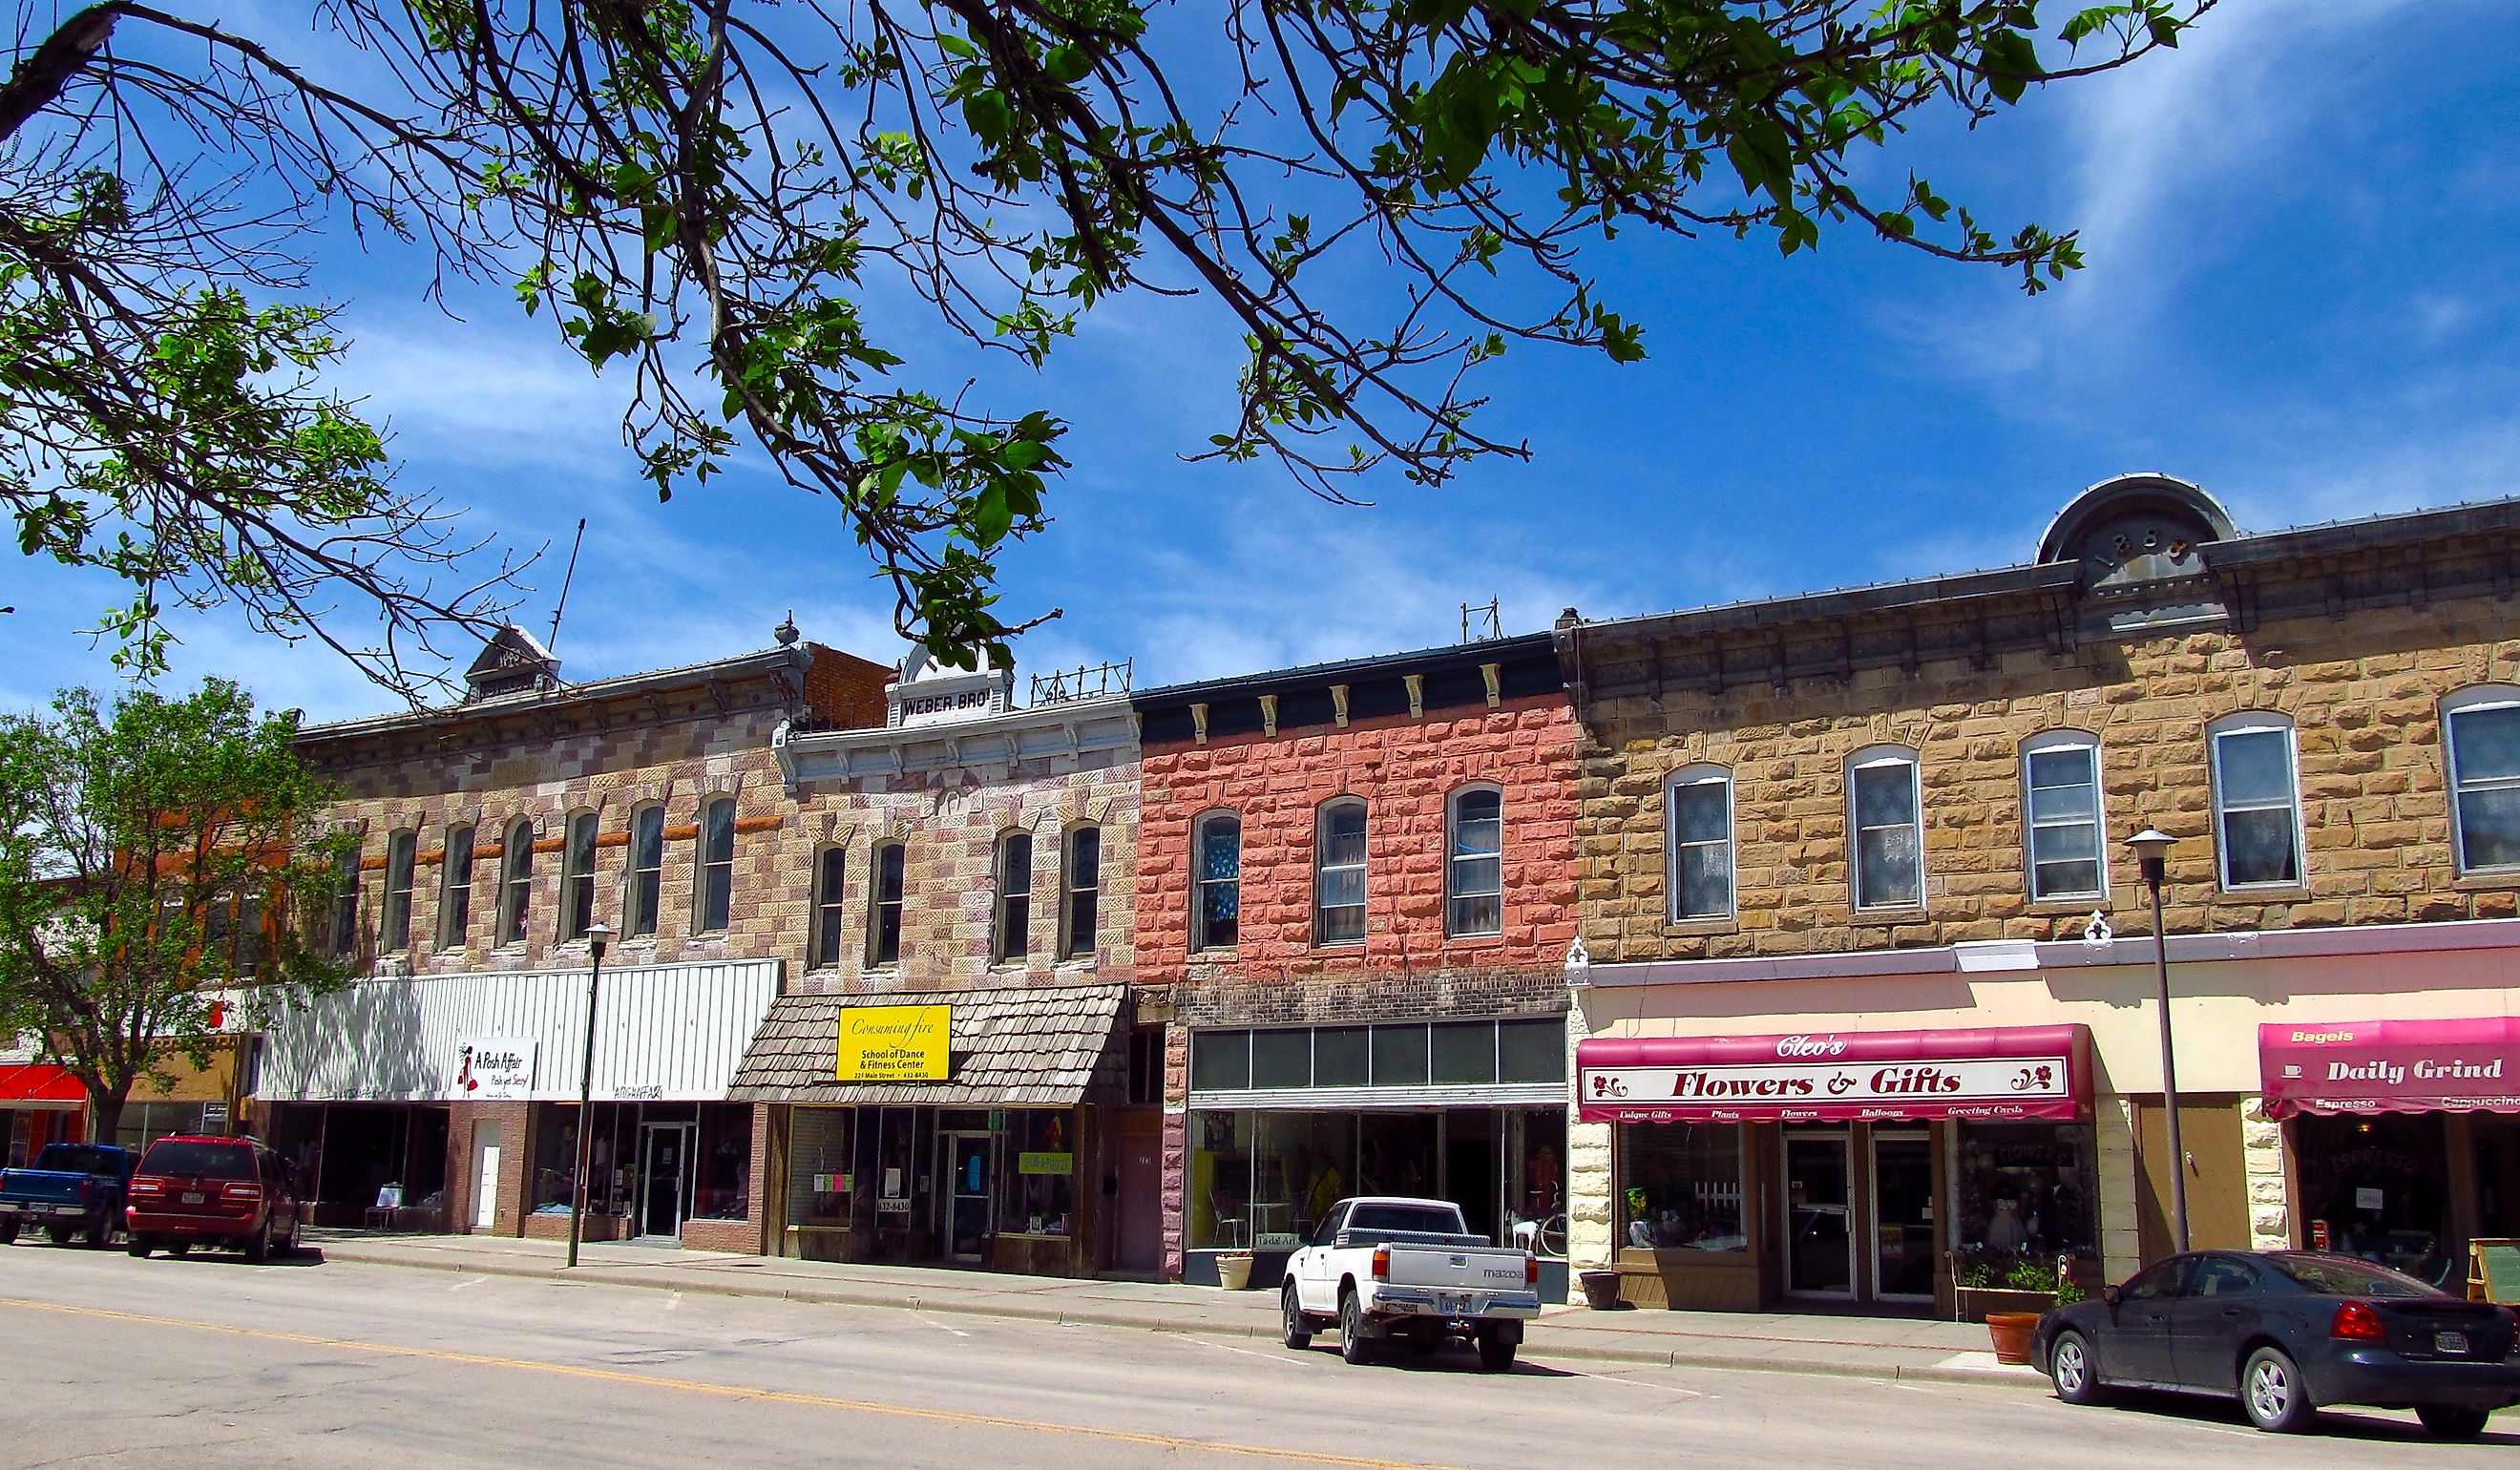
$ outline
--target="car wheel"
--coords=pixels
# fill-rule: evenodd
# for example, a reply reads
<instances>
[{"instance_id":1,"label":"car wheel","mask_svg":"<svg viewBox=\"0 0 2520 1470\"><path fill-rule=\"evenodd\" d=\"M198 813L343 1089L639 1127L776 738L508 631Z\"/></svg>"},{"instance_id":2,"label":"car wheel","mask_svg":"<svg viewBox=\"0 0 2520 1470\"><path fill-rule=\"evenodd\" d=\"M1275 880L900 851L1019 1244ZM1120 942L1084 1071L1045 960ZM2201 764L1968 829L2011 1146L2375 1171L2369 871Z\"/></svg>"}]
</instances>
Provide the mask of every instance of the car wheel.
<instances>
[{"instance_id":1,"label":"car wheel","mask_svg":"<svg viewBox=\"0 0 2520 1470\"><path fill-rule=\"evenodd\" d=\"M133 1233L128 1236L126 1243L126 1252L133 1258L145 1259L150 1255L154 1245L154 1239L146 1234Z\"/></svg>"},{"instance_id":2,"label":"car wheel","mask_svg":"<svg viewBox=\"0 0 2520 1470\"><path fill-rule=\"evenodd\" d=\"M55 1225L46 1227L46 1235L55 1246L67 1246L73 1237L74 1231L70 1227Z\"/></svg>"},{"instance_id":3,"label":"car wheel","mask_svg":"<svg viewBox=\"0 0 2520 1470\"><path fill-rule=\"evenodd\" d=\"M110 1220L100 1218L88 1225L83 1236L84 1243L91 1248L104 1248L110 1244L112 1228Z\"/></svg>"},{"instance_id":4,"label":"car wheel","mask_svg":"<svg viewBox=\"0 0 2520 1470\"><path fill-rule=\"evenodd\" d=\"M2240 1376L2241 1403L2248 1417L2259 1430L2272 1433L2294 1433L2306 1428L2317 1413L2295 1360L2278 1349L2269 1347L2256 1350L2247 1359Z\"/></svg>"},{"instance_id":5,"label":"car wheel","mask_svg":"<svg viewBox=\"0 0 2520 1470\"><path fill-rule=\"evenodd\" d=\"M1344 1360L1353 1365L1370 1361L1373 1355L1373 1344L1367 1328L1359 1295L1351 1289L1342 1295L1339 1306L1339 1318L1341 1334L1340 1352Z\"/></svg>"},{"instance_id":6,"label":"car wheel","mask_svg":"<svg viewBox=\"0 0 2520 1470\"><path fill-rule=\"evenodd\" d=\"M181 1257L188 1255L191 1248L191 1242L186 1240L176 1240L167 1244L165 1248L170 1256Z\"/></svg>"},{"instance_id":7,"label":"car wheel","mask_svg":"<svg viewBox=\"0 0 2520 1470\"><path fill-rule=\"evenodd\" d=\"M1289 1350L1303 1350L1310 1346L1313 1335L1311 1322L1301 1307L1296 1285L1290 1281L1284 1284L1282 1291L1282 1344Z\"/></svg>"},{"instance_id":8,"label":"car wheel","mask_svg":"<svg viewBox=\"0 0 2520 1470\"><path fill-rule=\"evenodd\" d=\"M1515 1359L1518 1345L1500 1332L1483 1330L1478 1333L1476 1341L1479 1359L1483 1369L1492 1372L1509 1371Z\"/></svg>"},{"instance_id":9,"label":"car wheel","mask_svg":"<svg viewBox=\"0 0 2520 1470\"><path fill-rule=\"evenodd\" d=\"M263 1264L270 1260L272 1253L272 1231L271 1223L268 1216L261 1227L245 1241L244 1250L247 1260L253 1264Z\"/></svg>"},{"instance_id":10,"label":"car wheel","mask_svg":"<svg viewBox=\"0 0 2520 1470\"><path fill-rule=\"evenodd\" d=\"M2481 1434L2487 1424L2490 1411L2482 1408L2445 1405L2427 1405L2416 1408L2417 1418L2431 1434L2440 1439L2471 1439Z\"/></svg>"},{"instance_id":11,"label":"car wheel","mask_svg":"<svg viewBox=\"0 0 2520 1470\"><path fill-rule=\"evenodd\" d=\"M2057 1397L2068 1404L2087 1405L2097 1403L2103 1395L2096 1373L2096 1359L2090 1341L2080 1332L2066 1331L2059 1334L2051 1346L2048 1364L2050 1377Z\"/></svg>"},{"instance_id":12,"label":"car wheel","mask_svg":"<svg viewBox=\"0 0 2520 1470\"><path fill-rule=\"evenodd\" d=\"M15 1245L21 1229L20 1224L14 1219L0 1223L0 1246Z\"/></svg>"}]
</instances>

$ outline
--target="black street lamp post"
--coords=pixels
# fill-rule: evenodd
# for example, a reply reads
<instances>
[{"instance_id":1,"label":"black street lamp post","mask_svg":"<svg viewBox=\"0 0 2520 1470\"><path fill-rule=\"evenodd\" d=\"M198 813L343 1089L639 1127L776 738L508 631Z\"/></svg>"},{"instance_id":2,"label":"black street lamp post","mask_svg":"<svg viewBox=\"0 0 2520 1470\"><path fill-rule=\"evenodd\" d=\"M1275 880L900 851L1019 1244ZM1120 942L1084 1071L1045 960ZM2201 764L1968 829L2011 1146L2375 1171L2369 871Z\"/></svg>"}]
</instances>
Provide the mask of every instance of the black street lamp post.
<instances>
[{"instance_id":1,"label":"black street lamp post","mask_svg":"<svg viewBox=\"0 0 2520 1470\"><path fill-rule=\"evenodd\" d=\"M2171 1178L2171 1224L2176 1252L2190 1250L2186 1190L2186 1156L2183 1149L2177 1080L2163 912L2163 893L2167 853L2178 839L2149 826L2126 840L2128 846L2136 851L2150 897L2155 956L2165 1127Z\"/></svg>"},{"instance_id":2,"label":"black street lamp post","mask_svg":"<svg viewBox=\"0 0 2520 1470\"><path fill-rule=\"evenodd\" d=\"M578 1265L584 1219L590 1202L591 1147L591 1094L592 1067L602 965L611 930L600 921L586 930L591 958L581 1074L573 1197L565 1266L572 1269Z\"/></svg>"}]
</instances>

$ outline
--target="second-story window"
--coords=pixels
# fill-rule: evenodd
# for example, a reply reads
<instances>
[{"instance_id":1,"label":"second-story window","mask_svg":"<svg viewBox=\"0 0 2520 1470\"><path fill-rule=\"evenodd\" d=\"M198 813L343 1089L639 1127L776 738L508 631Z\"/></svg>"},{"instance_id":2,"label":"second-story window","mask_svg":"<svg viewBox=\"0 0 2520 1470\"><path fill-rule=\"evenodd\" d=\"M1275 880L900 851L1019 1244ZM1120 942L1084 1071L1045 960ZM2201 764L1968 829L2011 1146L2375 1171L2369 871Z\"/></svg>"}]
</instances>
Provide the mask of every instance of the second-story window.
<instances>
[{"instance_id":1,"label":"second-story window","mask_svg":"<svg viewBox=\"0 0 2520 1470\"><path fill-rule=\"evenodd\" d=\"M1675 922L1729 918L1735 910L1732 774L1723 767L1692 767L1674 775L1668 789L1669 876L1670 915Z\"/></svg>"},{"instance_id":2,"label":"second-story window","mask_svg":"<svg viewBox=\"0 0 2520 1470\"><path fill-rule=\"evenodd\" d=\"M1061 954L1063 958L1091 958L1096 952L1099 935L1099 905L1102 845L1100 827L1090 825L1075 827L1067 834L1063 878L1065 901Z\"/></svg>"},{"instance_id":3,"label":"second-story window","mask_svg":"<svg viewBox=\"0 0 2520 1470\"><path fill-rule=\"evenodd\" d=\"M703 933L727 929L730 921L735 841L735 801L731 798L718 798L704 806L699 835L699 863L697 877L697 928Z\"/></svg>"},{"instance_id":4,"label":"second-story window","mask_svg":"<svg viewBox=\"0 0 2520 1470\"><path fill-rule=\"evenodd\" d=\"M1855 837L1852 847L1854 907L1860 909L1913 908L1922 902L1922 846L1918 760L1913 752L1903 748L1881 748L1861 752L1849 765L1850 807Z\"/></svg>"},{"instance_id":5,"label":"second-story window","mask_svg":"<svg viewBox=\"0 0 2520 1470\"><path fill-rule=\"evenodd\" d=\"M1233 949L1238 940L1240 831L1238 817L1231 813L1216 813L1200 818L1195 829L1196 891L1192 920L1192 949Z\"/></svg>"},{"instance_id":6,"label":"second-story window","mask_svg":"<svg viewBox=\"0 0 2520 1470\"><path fill-rule=\"evenodd\" d=\"M845 849L837 846L823 848L818 856L816 867L814 952L809 961L816 966L829 966L839 962L843 918L842 903L845 872Z\"/></svg>"},{"instance_id":7,"label":"second-story window","mask_svg":"<svg viewBox=\"0 0 2520 1470\"><path fill-rule=\"evenodd\" d=\"M1366 930L1367 864L1367 809L1362 801L1344 798L1326 805L1318 813L1315 874L1315 944L1326 945L1363 942Z\"/></svg>"},{"instance_id":8,"label":"second-story window","mask_svg":"<svg viewBox=\"0 0 2520 1470\"><path fill-rule=\"evenodd\" d=\"M1447 935L1459 937L1501 934L1502 928L1502 795L1495 787L1471 787L1453 794L1448 815L1447 896Z\"/></svg>"},{"instance_id":9,"label":"second-story window","mask_svg":"<svg viewBox=\"0 0 2520 1470\"><path fill-rule=\"evenodd\" d=\"M2210 731L2220 858L2224 887L2291 886L2302 881L2301 836L2292 724L2282 716L2250 711L2217 721Z\"/></svg>"},{"instance_id":10,"label":"second-story window","mask_svg":"<svg viewBox=\"0 0 2520 1470\"><path fill-rule=\"evenodd\" d=\"M530 908L533 831L529 819L519 819L508 827L503 844L501 898L497 940L500 945L521 944L525 940Z\"/></svg>"},{"instance_id":11,"label":"second-story window","mask_svg":"<svg viewBox=\"0 0 2520 1470\"><path fill-rule=\"evenodd\" d=\"M875 850L873 881L870 886L869 964L889 966L898 962L901 955L906 864L904 844L893 842L878 845Z\"/></svg>"},{"instance_id":12,"label":"second-story window","mask_svg":"<svg viewBox=\"0 0 2520 1470\"><path fill-rule=\"evenodd\" d=\"M598 823L598 814L584 811L570 818L567 829L562 881L562 940L582 939L594 922Z\"/></svg>"},{"instance_id":13,"label":"second-story window","mask_svg":"<svg viewBox=\"0 0 2520 1470\"><path fill-rule=\"evenodd\" d=\"M341 855L336 865L329 928L329 949L336 958L345 958L354 954L358 944L357 913L361 881L361 854L357 844L351 844Z\"/></svg>"},{"instance_id":14,"label":"second-story window","mask_svg":"<svg viewBox=\"0 0 2520 1470\"><path fill-rule=\"evenodd\" d=\"M2098 744L2094 737L2078 732L2061 732L2035 737L2023 746L2024 824L2031 896L2034 901L2097 899L2107 891Z\"/></svg>"},{"instance_id":15,"label":"second-story window","mask_svg":"<svg viewBox=\"0 0 2520 1470\"><path fill-rule=\"evenodd\" d=\"M2457 865L2461 873L2508 871L2520 868L2520 688L2485 687L2464 690L2445 702L2444 713Z\"/></svg>"},{"instance_id":16,"label":"second-story window","mask_svg":"<svg viewBox=\"0 0 2520 1470\"><path fill-rule=\"evenodd\" d=\"M441 870L441 890L438 918L438 948L459 949L468 942L471 890L472 879L475 828L469 824L449 829Z\"/></svg>"},{"instance_id":17,"label":"second-story window","mask_svg":"<svg viewBox=\"0 0 2520 1470\"><path fill-rule=\"evenodd\" d=\"M997 890L996 940L993 958L1001 961L1023 959L1029 952L1029 913L1031 899L1032 837L1027 832L1011 832L1002 836L998 844L996 883Z\"/></svg>"},{"instance_id":18,"label":"second-story window","mask_svg":"<svg viewBox=\"0 0 2520 1470\"><path fill-rule=\"evenodd\" d=\"M417 834L409 829L391 833L388 842L382 946L387 954L409 950Z\"/></svg>"},{"instance_id":19,"label":"second-story window","mask_svg":"<svg viewBox=\"0 0 2520 1470\"><path fill-rule=\"evenodd\" d=\"M651 936L656 933L660 910L665 810L661 805L650 805L637 810L632 819L628 892L629 912L625 928L630 937Z\"/></svg>"}]
</instances>

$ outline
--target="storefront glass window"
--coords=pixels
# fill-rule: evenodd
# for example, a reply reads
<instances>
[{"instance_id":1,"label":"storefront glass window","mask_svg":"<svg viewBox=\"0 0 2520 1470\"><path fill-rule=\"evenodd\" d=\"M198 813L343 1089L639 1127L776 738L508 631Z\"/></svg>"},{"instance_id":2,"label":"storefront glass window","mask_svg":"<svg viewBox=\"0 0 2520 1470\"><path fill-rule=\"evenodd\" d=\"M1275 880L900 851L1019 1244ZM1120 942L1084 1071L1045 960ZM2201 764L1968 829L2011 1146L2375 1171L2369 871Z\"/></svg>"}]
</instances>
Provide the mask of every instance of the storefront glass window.
<instances>
[{"instance_id":1,"label":"storefront glass window","mask_svg":"<svg viewBox=\"0 0 2520 1470\"><path fill-rule=\"evenodd\" d=\"M702 1104L698 1110L698 1130L696 1147L698 1174L694 1187L692 1215L695 1219L742 1221L748 1217L752 1128L751 1108L744 1104Z\"/></svg>"},{"instance_id":2,"label":"storefront glass window","mask_svg":"<svg viewBox=\"0 0 2520 1470\"><path fill-rule=\"evenodd\" d=\"M1629 1247L1731 1252L1746 1250L1743 1205L1742 1130L1738 1124L1628 1125L1620 1136L1620 1240Z\"/></svg>"},{"instance_id":3,"label":"storefront glass window","mask_svg":"<svg viewBox=\"0 0 2520 1470\"><path fill-rule=\"evenodd\" d=\"M2314 1239L2319 1223L2326 1225L2330 1249L2399 1270L2434 1285L2449 1285L2466 1267L2465 1244L2454 1237L2449 1215L2448 1155L2443 1120L2440 1114L2382 1114L2368 1117L2304 1117L2293 1122L2293 1145L2307 1229Z\"/></svg>"},{"instance_id":4,"label":"storefront glass window","mask_svg":"<svg viewBox=\"0 0 2520 1470\"><path fill-rule=\"evenodd\" d=\"M1246 1248L1250 1245L1250 1113L1205 1112L1190 1115L1190 1167L1186 1206L1188 1245L1191 1249Z\"/></svg>"},{"instance_id":5,"label":"storefront glass window","mask_svg":"<svg viewBox=\"0 0 2520 1470\"><path fill-rule=\"evenodd\" d=\"M1015 1110L1007 1113L1000 1167L1003 1189L1000 1233L1063 1236L1070 1232L1076 1152L1073 1116L1065 1110Z\"/></svg>"},{"instance_id":6,"label":"storefront glass window","mask_svg":"<svg viewBox=\"0 0 2520 1470\"><path fill-rule=\"evenodd\" d=\"M1372 1027L1372 1082L1373 1086L1423 1086L1428 1078L1426 1029L1424 1025L1390 1025Z\"/></svg>"},{"instance_id":7,"label":"storefront glass window","mask_svg":"<svg viewBox=\"0 0 2520 1470\"><path fill-rule=\"evenodd\" d=\"M1494 1030L1486 1026L1437 1026L1431 1027L1431 1081L1438 1085L1479 1085L1495 1082L1496 1068Z\"/></svg>"},{"instance_id":8,"label":"storefront glass window","mask_svg":"<svg viewBox=\"0 0 2520 1470\"><path fill-rule=\"evenodd\" d=\"M1370 1085L1370 1033L1366 1027L1324 1027L1313 1031L1313 1086L1325 1088L1360 1087Z\"/></svg>"},{"instance_id":9,"label":"storefront glass window","mask_svg":"<svg viewBox=\"0 0 2520 1470\"><path fill-rule=\"evenodd\" d=\"M788 1149L789 1171L788 1220L790 1225L812 1226L844 1226L850 1224L852 1197L858 1184L851 1148L855 1112L849 1109L798 1107L791 1114Z\"/></svg>"},{"instance_id":10,"label":"storefront glass window","mask_svg":"<svg viewBox=\"0 0 2520 1470\"><path fill-rule=\"evenodd\" d=\"M1437 1187L1438 1116L1431 1112L1367 1113L1358 1118L1359 1161L1354 1193L1429 1198Z\"/></svg>"},{"instance_id":11,"label":"storefront glass window","mask_svg":"<svg viewBox=\"0 0 2520 1470\"><path fill-rule=\"evenodd\" d=\"M1957 1205L1952 1238L1957 1249L2049 1258L2059 1255L2097 1256L2097 1203L2093 1131L2086 1124L1959 1124L1952 1173Z\"/></svg>"},{"instance_id":12,"label":"storefront glass window","mask_svg":"<svg viewBox=\"0 0 2520 1470\"><path fill-rule=\"evenodd\" d=\"M1311 1085L1311 1033L1308 1029L1253 1032L1251 1039L1251 1086L1260 1089L1301 1089Z\"/></svg>"}]
</instances>

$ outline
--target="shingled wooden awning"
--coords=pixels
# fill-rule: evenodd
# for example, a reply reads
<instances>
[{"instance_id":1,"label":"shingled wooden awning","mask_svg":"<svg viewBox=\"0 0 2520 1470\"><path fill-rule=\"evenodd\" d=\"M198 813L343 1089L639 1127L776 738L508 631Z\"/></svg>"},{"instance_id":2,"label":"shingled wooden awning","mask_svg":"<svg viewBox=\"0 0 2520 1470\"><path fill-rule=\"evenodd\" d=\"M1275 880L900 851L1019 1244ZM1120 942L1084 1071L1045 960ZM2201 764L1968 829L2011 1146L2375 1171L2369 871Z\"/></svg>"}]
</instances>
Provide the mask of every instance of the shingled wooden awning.
<instances>
[{"instance_id":1,"label":"shingled wooden awning","mask_svg":"<svg viewBox=\"0 0 2520 1470\"><path fill-rule=\"evenodd\" d=\"M1127 1088L1127 984L987 988L848 996L787 996L777 1000L755 1036L727 1094L730 1100L832 1105L929 1105L945 1107L1062 1106L1122 1101ZM948 1080L937 1082L840 1083L835 1079L839 1014L849 1006L951 1004Z\"/></svg>"}]
</instances>

